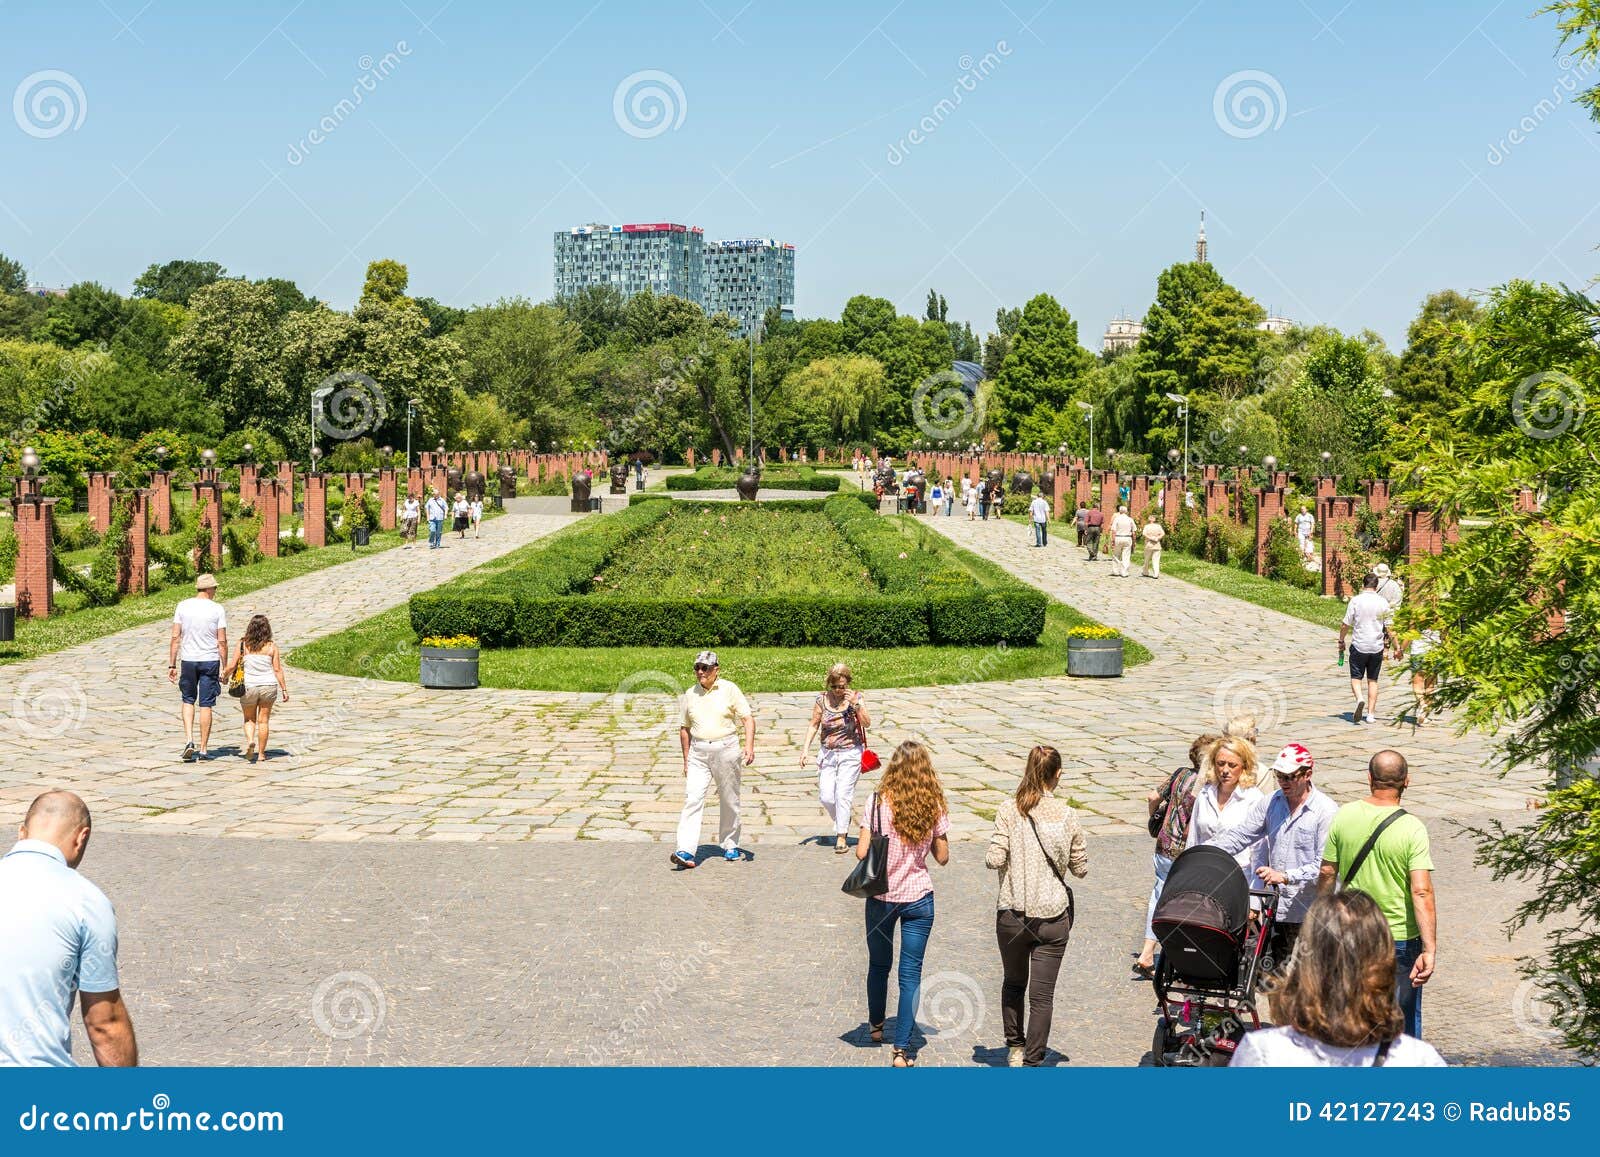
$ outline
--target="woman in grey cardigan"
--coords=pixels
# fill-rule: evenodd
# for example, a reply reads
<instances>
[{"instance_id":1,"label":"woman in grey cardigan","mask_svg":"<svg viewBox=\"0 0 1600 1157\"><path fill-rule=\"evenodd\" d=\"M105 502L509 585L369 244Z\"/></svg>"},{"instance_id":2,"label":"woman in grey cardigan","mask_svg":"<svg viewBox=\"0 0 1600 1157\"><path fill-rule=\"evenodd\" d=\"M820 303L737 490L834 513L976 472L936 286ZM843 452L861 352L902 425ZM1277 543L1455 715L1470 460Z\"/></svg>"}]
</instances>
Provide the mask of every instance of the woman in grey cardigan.
<instances>
[{"instance_id":1,"label":"woman in grey cardigan","mask_svg":"<svg viewBox=\"0 0 1600 1157\"><path fill-rule=\"evenodd\" d=\"M1001 804L986 858L987 867L1000 871L996 932L1005 975L1000 999L1010 1067L1038 1066L1044 1058L1052 1019L1054 990L1073 919L1072 894L1064 879L1067 870L1081 879L1088 871L1085 836L1073 809L1053 796L1062 769L1059 753L1051 746L1035 746L1030 752L1016 797ZM1024 995L1029 1006L1025 1032L1023 1011Z\"/></svg>"}]
</instances>

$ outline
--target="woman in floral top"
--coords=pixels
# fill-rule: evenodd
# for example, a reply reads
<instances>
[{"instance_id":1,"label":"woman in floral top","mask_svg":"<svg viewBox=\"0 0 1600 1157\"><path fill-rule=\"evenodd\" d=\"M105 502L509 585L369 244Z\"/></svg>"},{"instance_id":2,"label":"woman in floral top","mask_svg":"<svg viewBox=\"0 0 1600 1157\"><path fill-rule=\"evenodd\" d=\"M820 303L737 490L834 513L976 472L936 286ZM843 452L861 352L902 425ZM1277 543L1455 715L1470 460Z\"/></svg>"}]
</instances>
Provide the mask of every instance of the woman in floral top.
<instances>
[{"instance_id":1,"label":"woman in floral top","mask_svg":"<svg viewBox=\"0 0 1600 1157\"><path fill-rule=\"evenodd\" d=\"M1158 945L1152 927L1154 912L1173 860L1186 846L1191 818L1195 804L1195 787L1204 755L1222 737L1211 732L1197 738L1189 749L1189 766L1175 771L1160 788L1149 793L1146 800L1152 818L1163 802L1167 804L1165 816L1157 837L1156 849L1153 856L1155 879L1148 903L1144 945L1132 969L1138 978L1153 979L1154 955Z\"/></svg>"},{"instance_id":2,"label":"woman in floral top","mask_svg":"<svg viewBox=\"0 0 1600 1157\"><path fill-rule=\"evenodd\" d=\"M932 881L925 860L930 851L941 866L949 861L949 822L944 794L926 746L907 740L896 749L881 777L880 790L869 801L856 852L858 859L865 859L874 830L888 836L887 892L865 900L865 920L869 959L867 993L872 1041L882 1043L886 1014L888 973L894 962L894 925L901 923L901 953L898 972L898 1003L892 1064L896 1067L914 1067L916 1058L910 1047L920 992L923 959L934 919Z\"/></svg>"},{"instance_id":3,"label":"woman in floral top","mask_svg":"<svg viewBox=\"0 0 1600 1157\"><path fill-rule=\"evenodd\" d=\"M821 743L817 766L820 803L824 811L834 822L834 851L839 854L846 853L854 793L861 774L866 731L871 722L860 693L851 689L852 674L848 664L836 663L828 671L825 691L814 702L810 725L800 759L801 768L807 764L812 742L820 733Z\"/></svg>"}]
</instances>

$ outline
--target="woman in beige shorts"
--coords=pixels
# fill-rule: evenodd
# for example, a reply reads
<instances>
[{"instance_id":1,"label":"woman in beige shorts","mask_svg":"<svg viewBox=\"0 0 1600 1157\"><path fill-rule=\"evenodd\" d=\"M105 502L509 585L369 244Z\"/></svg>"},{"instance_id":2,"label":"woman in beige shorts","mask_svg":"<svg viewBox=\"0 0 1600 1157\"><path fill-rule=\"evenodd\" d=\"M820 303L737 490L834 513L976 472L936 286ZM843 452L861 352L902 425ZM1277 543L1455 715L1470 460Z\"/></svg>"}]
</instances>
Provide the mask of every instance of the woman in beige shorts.
<instances>
[{"instance_id":1,"label":"woman in beige shorts","mask_svg":"<svg viewBox=\"0 0 1600 1157\"><path fill-rule=\"evenodd\" d=\"M258 614L251 618L242 638L238 654L224 676L224 681L231 680L234 668L242 664L244 692L241 702L246 740L246 757L252 763L266 760L270 716L274 705L281 699L286 704L289 699L280 650L272 640L271 626L266 615Z\"/></svg>"}]
</instances>

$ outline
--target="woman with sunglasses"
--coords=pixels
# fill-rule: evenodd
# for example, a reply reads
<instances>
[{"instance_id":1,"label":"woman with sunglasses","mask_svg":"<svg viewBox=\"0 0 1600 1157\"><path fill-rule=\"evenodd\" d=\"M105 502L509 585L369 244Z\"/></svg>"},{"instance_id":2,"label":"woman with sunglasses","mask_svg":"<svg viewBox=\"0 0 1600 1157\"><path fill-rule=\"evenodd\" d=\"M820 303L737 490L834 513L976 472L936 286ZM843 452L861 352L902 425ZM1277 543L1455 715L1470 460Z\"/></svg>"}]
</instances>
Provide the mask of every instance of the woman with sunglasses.
<instances>
[{"instance_id":1,"label":"woman with sunglasses","mask_svg":"<svg viewBox=\"0 0 1600 1157\"><path fill-rule=\"evenodd\" d=\"M846 853L855 789L863 769L862 762L870 719L859 692L851 690L852 674L849 665L840 662L828 670L824 692L814 701L810 725L800 757L800 766L804 768L809 758L812 741L821 735L821 747L817 759L819 797L822 808L833 822L835 854Z\"/></svg>"}]
</instances>

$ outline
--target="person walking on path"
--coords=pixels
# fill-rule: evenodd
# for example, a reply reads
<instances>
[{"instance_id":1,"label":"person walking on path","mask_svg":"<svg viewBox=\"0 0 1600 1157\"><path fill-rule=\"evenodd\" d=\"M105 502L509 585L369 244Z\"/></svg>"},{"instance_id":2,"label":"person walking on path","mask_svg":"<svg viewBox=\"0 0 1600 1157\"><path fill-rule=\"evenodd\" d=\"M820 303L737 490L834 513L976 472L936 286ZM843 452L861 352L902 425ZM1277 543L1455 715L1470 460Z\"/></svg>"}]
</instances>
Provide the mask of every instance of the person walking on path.
<instances>
[{"instance_id":1,"label":"person walking on path","mask_svg":"<svg viewBox=\"0 0 1600 1157\"><path fill-rule=\"evenodd\" d=\"M949 862L949 821L945 796L926 746L909 739L898 746L883 774L878 792L870 799L856 850L858 860L866 858L874 833L887 836L887 892L865 901L865 923L868 953L867 994L870 1035L874 1043L882 1043L886 1018L888 975L894 963L894 926L901 925L897 1012L892 1061L894 1068L915 1067L916 1058L911 1046L920 994L922 966L935 915L932 881L925 860L930 851L941 866Z\"/></svg>"},{"instance_id":2,"label":"person walking on path","mask_svg":"<svg viewBox=\"0 0 1600 1157\"><path fill-rule=\"evenodd\" d=\"M677 829L677 848L669 858L675 870L694 869L706 796L714 782L720 806L719 840L725 861L739 862L741 768L740 729L743 733L743 766L754 763L755 721L746 697L733 682L721 678L716 652L700 651L693 664L697 682L684 695L681 707L680 739L687 793Z\"/></svg>"},{"instance_id":3,"label":"person walking on path","mask_svg":"<svg viewBox=\"0 0 1600 1157\"><path fill-rule=\"evenodd\" d=\"M1100 539L1104 522L1103 513L1097 508L1092 508L1087 511L1085 518L1085 545L1088 551L1087 561L1092 562L1098 560Z\"/></svg>"},{"instance_id":4,"label":"person walking on path","mask_svg":"<svg viewBox=\"0 0 1600 1157\"><path fill-rule=\"evenodd\" d=\"M466 532L470 524L470 506L464 492L458 491L452 508L453 518L452 529L457 532L459 539L464 540Z\"/></svg>"},{"instance_id":5,"label":"person walking on path","mask_svg":"<svg viewBox=\"0 0 1600 1157\"><path fill-rule=\"evenodd\" d=\"M1166 530L1153 512L1147 515L1147 520L1141 531L1144 547L1144 559L1141 573L1143 577L1160 578L1160 563Z\"/></svg>"},{"instance_id":6,"label":"person walking on path","mask_svg":"<svg viewBox=\"0 0 1600 1157\"><path fill-rule=\"evenodd\" d=\"M1125 505L1119 506L1111 521L1111 532L1113 543L1113 555L1114 573L1119 577L1128 577L1134 538L1138 530L1137 525L1128 513Z\"/></svg>"},{"instance_id":7,"label":"person walking on path","mask_svg":"<svg viewBox=\"0 0 1600 1157\"><path fill-rule=\"evenodd\" d=\"M1267 955L1279 968L1287 964L1316 891L1324 848L1337 805L1312 784L1314 761L1308 748L1293 742L1282 749L1271 767L1278 788L1271 796L1256 800L1240 821L1212 835L1206 842L1235 856L1263 840L1261 863L1254 872L1260 883L1279 888L1276 922Z\"/></svg>"},{"instance_id":8,"label":"person walking on path","mask_svg":"<svg viewBox=\"0 0 1600 1157\"><path fill-rule=\"evenodd\" d=\"M1047 545L1048 529L1048 522L1050 514L1050 504L1041 493L1035 495L1029 505L1030 517L1034 532L1034 546L1042 548Z\"/></svg>"},{"instance_id":9,"label":"person walking on path","mask_svg":"<svg viewBox=\"0 0 1600 1157\"><path fill-rule=\"evenodd\" d=\"M1339 648L1342 656L1349 639L1348 661L1351 689L1355 699L1351 722L1375 724L1381 670L1385 651L1393 644L1390 624L1393 612L1389 603L1377 591L1379 579L1375 573L1364 577L1362 591L1349 601L1339 632Z\"/></svg>"},{"instance_id":10,"label":"person walking on path","mask_svg":"<svg viewBox=\"0 0 1600 1157\"><path fill-rule=\"evenodd\" d=\"M224 675L224 679L231 681L235 667L242 665L244 693L241 702L246 740L245 753L249 763L266 762L270 715L274 706L280 699L287 705L289 698L280 650L273 640L270 622L265 614L256 614L249 621L240 644L239 653Z\"/></svg>"},{"instance_id":11,"label":"person walking on path","mask_svg":"<svg viewBox=\"0 0 1600 1157\"><path fill-rule=\"evenodd\" d=\"M1415 703L1413 721L1415 727L1423 727L1427 718L1430 698L1436 687L1437 677L1425 669L1423 661L1427 653L1442 643L1442 636L1437 629L1425 629L1411 640L1406 656L1411 676L1411 687ZM1400 659L1400 649L1397 645L1394 655L1395 659Z\"/></svg>"},{"instance_id":12,"label":"person walking on path","mask_svg":"<svg viewBox=\"0 0 1600 1157\"><path fill-rule=\"evenodd\" d=\"M929 503L931 514L936 517L940 512L944 499L944 485L936 480L932 485L929 496Z\"/></svg>"},{"instance_id":13,"label":"person walking on path","mask_svg":"<svg viewBox=\"0 0 1600 1157\"><path fill-rule=\"evenodd\" d=\"M1088 510L1084 502L1079 502L1074 517L1074 523L1076 531L1076 545L1081 548L1086 545L1087 522Z\"/></svg>"},{"instance_id":14,"label":"person walking on path","mask_svg":"<svg viewBox=\"0 0 1600 1157\"><path fill-rule=\"evenodd\" d=\"M1173 860L1186 847L1195 801L1194 793L1202 763L1220 736L1208 732L1196 738L1190 746L1187 766L1176 769L1159 789L1151 791L1147 797L1148 812L1155 829L1156 846L1153 854L1154 882L1148 901L1144 943L1132 967L1135 979L1154 979L1154 956L1158 946L1152 925L1154 913Z\"/></svg>"},{"instance_id":15,"label":"person walking on path","mask_svg":"<svg viewBox=\"0 0 1600 1157\"><path fill-rule=\"evenodd\" d=\"M969 485L965 491L964 503L969 522L977 519L978 492L977 488Z\"/></svg>"},{"instance_id":16,"label":"person walking on path","mask_svg":"<svg viewBox=\"0 0 1600 1157\"><path fill-rule=\"evenodd\" d=\"M800 766L804 768L809 758L812 741L820 734L821 744L817 760L819 798L823 811L833 820L835 853L844 854L847 849L854 794L862 769L862 760L870 719L859 692L851 690L852 672L846 663L836 663L828 670L824 692L814 702L810 725L800 758Z\"/></svg>"},{"instance_id":17,"label":"person walking on path","mask_svg":"<svg viewBox=\"0 0 1600 1157\"><path fill-rule=\"evenodd\" d=\"M1294 522L1300 555L1307 558L1311 552L1311 541L1315 525L1315 518L1312 514L1308 505L1302 505L1300 512L1295 518Z\"/></svg>"},{"instance_id":18,"label":"person walking on path","mask_svg":"<svg viewBox=\"0 0 1600 1157\"><path fill-rule=\"evenodd\" d=\"M432 489L425 507L425 513L429 528L429 549L442 549L442 543L444 522L448 507L437 489Z\"/></svg>"},{"instance_id":19,"label":"person walking on path","mask_svg":"<svg viewBox=\"0 0 1600 1157\"><path fill-rule=\"evenodd\" d=\"M955 497L955 488L953 484L947 481L944 490L944 513L947 518L952 516L953 512Z\"/></svg>"},{"instance_id":20,"label":"person walking on path","mask_svg":"<svg viewBox=\"0 0 1600 1157\"><path fill-rule=\"evenodd\" d=\"M1398 610L1403 603L1405 591L1404 584L1394 577L1388 564L1380 562L1374 567L1373 574L1379 579L1375 590L1389 605L1392 610Z\"/></svg>"},{"instance_id":21,"label":"person walking on path","mask_svg":"<svg viewBox=\"0 0 1600 1157\"><path fill-rule=\"evenodd\" d=\"M481 524L484 513L484 503L482 498L475 496L469 500L468 507L469 524L475 539L481 538Z\"/></svg>"},{"instance_id":22,"label":"person walking on path","mask_svg":"<svg viewBox=\"0 0 1600 1157\"><path fill-rule=\"evenodd\" d=\"M1232 824L1242 821L1249 810L1264 795L1257 786L1257 752L1249 739L1226 735L1213 745L1202 763L1186 845L1192 847L1203 843ZM1259 864L1256 858L1259 844L1251 844L1237 853L1235 859L1250 878Z\"/></svg>"},{"instance_id":23,"label":"person walking on path","mask_svg":"<svg viewBox=\"0 0 1600 1157\"><path fill-rule=\"evenodd\" d=\"M1437 940L1436 904L1432 881L1432 865L1428 833L1421 821L1401 808L1401 798L1409 783L1409 767L1403 755L1386 749L1372 756L1368 767L1369 797L1340 806L1331 824L1321 866L1319 889L1324 895L1342 889L1354 889L1371 896L1386 919L1394 941L1394 991L1403 1019L1403 1031L1416 1039L1422 1037L1422 988L1434 973Z\"/></svg>"},{"instance_id":24,"label":"person walking on path","mask_svg":"<svg viewBox=\"0 0 1600 1157\"><path fill-rule=\"evenodd\" d=\"M181 759L186 762L209 758L208 747L214 708L220 689L220 671L228 656L225 610L215 600L217 580L213 574L201 573L195 581L196 595L179 602L175 610L170 633L168 679L179 687L181 699L181 715L186 740ZM200 746L195 745L195 726L198 718Z\"/></svg>"},{"instance_id":25,"label":"person walking on path","mask_svg":"<svg viewBox=\"0 0 1600 1157\"><path fill-rule=\"evenodd\" d=\"M418 524L421 514L421 505L416 498L408 493L400 506L399 513L403 539L407 550L414 547L417 534ZM431 529L430 531L430 546L432 542Z\"/></svg>"},{"instance_id":26,"label":"person walking on path","mask_svg":"<svg viewBox=\"0 0 1600 1157\"><path fill-rule=\"evenodd\" d=\"M1354 890L1322 897L1311 906L1304 923L1303 948L1295 957L1283 982L1269 989L1273 1018L1281 1024L1247 1033L1233 1054L1229 1067L1444 1067L1446 1063L1433 1047L1406 1033L1387 978L1387 963L1394 945L1382 911L1368 895Z\"/></svg>"},{"instance_id":27,"label":"person walking on path","mask_svg":"<svg viewBox=\"0 0 1600 1157\"><path fill-rule=\"evenodd\" d=\"M118 937L114 908L102 891L76 871L86 852L91 832L91 814L81 798L69 791L49 791L33 799L18 830L18 840L0 862L0 1067L72 1067L71 1016L76 997L93 1056L100 1067L132 1067L138 1064L138 1050L131 1019L120 992L117 965Z\"/></svg>"},{"instance_id":28,"label":"person walking on path","mask_svg":"<svg viewBox=\"0 0 1600 1157\"><path fill-rule=\"evenodd\" d=\"M1036 746L1030 751L1015 797L999 805L985 865L1000 872L996 932L1004 976L1001 994L1002 1017L1010 1067L1038 1067L1044 1058L1052 1021L1055 987L1074 918L1072 893L1064 878L1067 871L1082 879L1088 872L1086 840L1074 809L1053 796L1061 773L1061 757L1054 747ZM1024 1028L1024 997L1029 1012Z\"/></svg>"}]
</instances>

